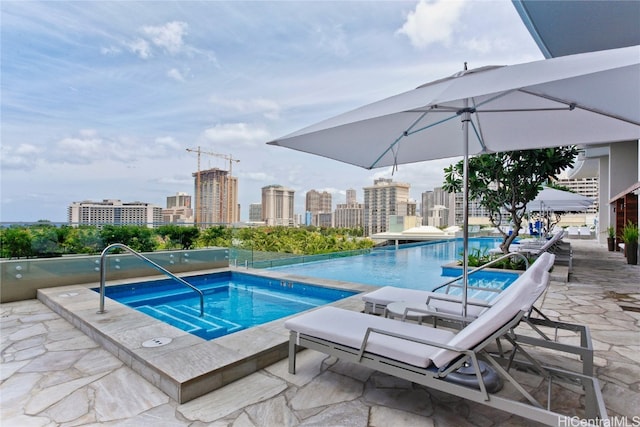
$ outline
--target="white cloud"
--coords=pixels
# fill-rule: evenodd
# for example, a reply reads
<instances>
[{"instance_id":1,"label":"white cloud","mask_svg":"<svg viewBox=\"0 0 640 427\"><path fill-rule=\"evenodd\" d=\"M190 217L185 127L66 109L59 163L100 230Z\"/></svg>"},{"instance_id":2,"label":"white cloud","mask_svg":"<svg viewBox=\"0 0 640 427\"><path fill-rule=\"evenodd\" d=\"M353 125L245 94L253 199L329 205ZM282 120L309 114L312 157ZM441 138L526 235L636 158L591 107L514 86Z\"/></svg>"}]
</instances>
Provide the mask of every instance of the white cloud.
<instances>
[{"instance_id":1,"label":"white cloud","mask_svg":"<svg viewBox=\"0 0 640 427\"><path fill-rule=\"evenodd\" d=\"M234 110L244 114L260 114L264 117L271 120L275 120L279 118L281 107L277 102L269 99L261 98L255 98L246 100L244 99L228 99L216 97L212 97L211 102L217 105L228 108L234 109Z\"/></svg>"},{"instance_id":2,"label":"white cloud","mask_svg":"<svg viewBox=\"0 0 640 427\"><path fill-rule=\"evenodd\" d=\"M243 144L249 146L254 146L259 143L264 143L264 141L268 140L269 134L266 130L248 125L247 123L230 123L228 124L220 124L208 129L204 130L204 136L208 141L216 143L224 143Z\"/></svg>"},{"instance_id":3,"label":"white cloud","mask_svg":"<svg viewBox=\"0 0 640 427\"><path fill-rule=\"evenodd\" d=\"M157 179L156 182L160 184L176 185L180 185L189 188L193 185L193 177L189 176L178 176L166 177L164 176Z\"/></svg>"},{"instance_id":4,"label":"white cloud","mask_svg":"<svg viewBox=\"0 0 640 427\"><path fill-rule=\"evenodd\" d=\"M55 143L51 151L53 163L66 164L78 164L82 165L112 161L126 164L130 164L147 159L155 159L170 158L182 149L181 145L172 137L166 136L156 138L150 142L133 137L122 136L112 139L101 136L94 130L89 129L79 131L77 136L64 138Z\"/></svg>"},{"instance_id":5,"label":"white cloud","mask_svg":"<svg viewBox=\"0 0 640 427\"><path fill-rule=\"evenodd\" d=\"M155 139L156 147L162 148L165 149L179 149L181 148L181 144L174 139L175 138L168 136L164 136L166 137L159 137Z\"/></svg>"},{"instance_id":6,"label":"white cloud","mask_svg":"<svg viewBox=\"0 0 640 427\"><path fill-rule=\"evenodd\" d=\"M146 40L140 38L130 42L124 44L129 48L129 50L143 59L149 59L152 55L151 48L149 44Z\"/></svg>"},{"instance_id":7,"label":"white cloud","mask_svg":"<svg viewBox=\"0 0 640 427\"><path fill-rule=\"evenodd\" d=\"M464 46L468 49L475 52L482 54L488 54L495 50L496 50L495 45L490 39L486 38L473 38L463 42Z\"/></svg>"},{"instance_id":8,"label":"white cloud","mask_svg":"<svg viewBox=\"0 0 640 427\"><path fill-rule=\"evenodd\" d=\"M446 46L450 45L452 36L455 31L456 25L460 25L459 20L464 5L464 1L454 0L438 0L432 1L420 0L414 11L408 14L406 21L398 33L406 35L409 39L414 47L420 48L424 48L436 43L441 43Z\"/></svg>"},{"instance_id":9,"label":"white cloud","mask_svg":"<svg viewBox=\"0 0 640 427\"><path fill-rule=\"evenodd\" d=\"M250 172L248 173L240 173L238 177L249 180L264 183L271 182L275 182L277 178L273 175L262 172Z\"/></svg>"},{"instance_id":10,"label":"white cloud","mask_svg":"<svg viewBox=\"0 0 640 427\"><path fill-rule=\"evenodd\" d=\"M197 56L206 58L209 61L213 62L217 68L219 65L215 54L212 50L202 49L186 44L184 38L187 34L188 24L184 22L172 21L160 26L144 26L139 30L142 35L131 41L127 41L121 42L128 50L143 59L148 59L152 57L160 51L173 56L182 55L192 58ZM118 55L121 51L119 48L114 46L100 48L103 55ZM184 73L176 69L169 70L169 76L178 80L184 77Z\"/></svg>"},{"instance_id":11,"label":"white cloud","mask_svg":"<svg viewBox=\"0 0 640 427\"><path fill-rule=\"evenodd\" d=\"M102 47L100 50L101 54L106 55L116 55L120 53L121 53L121 49L115 46L110 46L106 47Z\"/></svg>"},{"instance_id":12,"label":"white cloud","mask_svg":"<svg viewBox=\"0 0 640 427\"><path fill-rule=\"evenodd\" d=\"M35 146L30 144L21 144L14 148L4 145L2 147L2 154L0 158L2 169L13 169L30 170L34 168L41 150Z\"/></svg>"},{"instance_id":13,"label":"white cloud","mask_svg":"<svg viewBox=\"0 0 640 427\"><path fill-rule=\"evenodd\" d=\"M177 69L176 68L172 68L167 72L167 76L177 81L183 82L185 79L181 72Z\"/></svg>"},{"instance_id":14,"label":"white cloud","mask_svg":"<svg viewBox=\"0 0 640 427\"><path fill-rule=\"evenodd\" d=\"M82 164L104 159L109 157L110 148L101 138L81 137L70 137L59 140L55 147L56 158L63 163L67 163Z\"/></svg>"},{"instance_id":15,"label":"white cloud","mask_svg":"<svg viewBox=\"0 0 640 427\"><path fill-rule=\"evenodd\" d=\"M183 36L187 34L186 29L187 31L188 26L185 22L173 21L174 22L169 22L162 26L146 26L142 28L143 33L150 37L151 42L155 45L174 55L180 52L184 46Z\"/></svg>"},{"instance_id":16,"label":"white cloud","mask_svg":"<svg viewBox=\"0 0 640 427\"><path fill-rule=\"evenodd\" d=\"M336 25L327 30L322 27L316 27L315 32L318 39L317 46L322 49L330 52L338 57L343 58L349 55L349 49L346 40L347 40L344 29L340 25Z\"/></svg>"}]
</instances>

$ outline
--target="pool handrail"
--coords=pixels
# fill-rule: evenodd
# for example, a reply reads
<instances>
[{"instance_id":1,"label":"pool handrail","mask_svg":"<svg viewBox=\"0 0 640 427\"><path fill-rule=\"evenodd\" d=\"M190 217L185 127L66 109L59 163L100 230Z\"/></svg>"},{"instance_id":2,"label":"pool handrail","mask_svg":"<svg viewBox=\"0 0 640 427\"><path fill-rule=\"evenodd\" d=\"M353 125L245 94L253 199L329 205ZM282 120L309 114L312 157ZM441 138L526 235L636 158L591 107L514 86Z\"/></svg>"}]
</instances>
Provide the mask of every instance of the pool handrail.
<instances>
[{"instance_id":1,"label":"pool handrail","mask_svg":"<svg viewBox=\"0 0 640 427\"><path fill-rule=\"evenodd\" d=\"M529 261L526 256L521 253L517 252L511 252L494 259L487 263L475 268L467 273L467 277L474 273L483 270L488 267L504 259L509 258L515 256L519 256L524 260L525 264L525 270L529 268ZM444 283L438 286L432 290L434 292L438 290L448 286L457 281L464 278L464 274L459 276Z\"/></svg>"},{"instance_id":2,"label":"pool handrail","mask_svg":"<svg viewBox=\"0 0 640 427\"><path fill-rule=\"evenodd\" d=\"M96 313L100 314L105 313L104 307L106 278L106 256L108 252L115 248L125 249L138 258L148 263L171 278L187 286L199 294L200 302L200 317L204 317L204 295L202 291L191 284L180 278L158 264L136 251L124 244L120 243L113 243L105 248L100 255L100 310Z\"/></svg>"}]
</instances>

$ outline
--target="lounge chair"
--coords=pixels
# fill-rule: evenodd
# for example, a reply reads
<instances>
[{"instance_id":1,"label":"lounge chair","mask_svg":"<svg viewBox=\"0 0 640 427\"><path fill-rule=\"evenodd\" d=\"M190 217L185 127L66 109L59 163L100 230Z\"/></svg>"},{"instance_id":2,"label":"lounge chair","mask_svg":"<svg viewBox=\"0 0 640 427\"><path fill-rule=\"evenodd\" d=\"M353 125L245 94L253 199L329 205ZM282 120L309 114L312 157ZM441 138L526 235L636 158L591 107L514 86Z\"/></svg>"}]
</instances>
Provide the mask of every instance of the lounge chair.
<instances>
[{"instance_id":1,"label":"lounge chair","mask_svg":"<svg viewBox=\"0 0 640 427\"><path fill-rule=\"evenodd\" d=\"M290 330L289 355L289 372L295 375L297 350L301 347L311 349L460 397L549 425L558 425L568 417L544 407L509 374L508 370L512 366L518 367L520 362L513 358L508 358L508 369L503 368L504 360L489 353L487 346L514 329L543 291L549 278L546 270L536 282L534 275L528 275L527 283L499 300L476 319L457 333L448 330L432 328L328 306L302 314L286 321L284 326ZM584 374L546 366L536 363L535 367L546 378L582 386L585 392L585 408L588 419L608 419L597 379ZM522 401L493 393L485 387L479 359L484 359L492 369L504 380L509 382L527 401ZM477 386L471 387L450 381L448 376L457 372L463 366L470 366L474 373ZM518 341L512 340L514 346L519 347ZM550 406L552 399L550 394L547 399Z\"/></svg>"},{"instance_id":2,"label":"lounge chair","mask_svg":"<svg viewBox=\"0 0 640 427\"><path fill-rule=\"evenodd\" d=\"M393 302L400 301L412 302L414 306L428 305L431 311L435 310L440 314L461 315L461 296L447 293L409 289L386 286L361 296L365 304L365 313L376 314L383 314L387 305ZM487 308L500 299L499 295L509 293L528 280L528 276L543 271L549 271L553 265L555 256L547 252L546 255L538 257L528 270L509 286L505 291L484 287L468 286L471 291L478 290L496 293L496 297L489 300L474 298L467 298L467 316L474 318ZM459 285L446 287L447 291L459 288Z\"/></svg>"},{"instance_id":3,"label":"lounge chair","mask_svg":"<svg viewBox=\"0 0 640 427\"><path fill-rule=\"evenodd\" d=\"M575 226L569 226L567 229L567 234L569 239L573 239L574 238L579 239L580 237L580 235L579 228Z\"/></svg>"},{"instance_id":4,"label":"lounge chair","mask_svg":"<svg viewBox=\"0 0 640 427\"><path fill-rule=\"evenodd\" d=\"M591 239L592 237L592 233L590 227L586 226L581 226L583 227L579 227L579 235L580 239Z\"/></svg>"},{"instance_id":5,"label":"lounge chair","mask_svg":"<svg viewBox=\"0 0 640 427\"><path fill-rule=\"evenodd\" d=\"M529 243L525 243L518 245L511 245L511 251L526 254L530 257L539 257L542 253L547 252L553 253L556 257L555 261L559 264L568 266L570 272L572 269L572 261L573 255L570 243L564 242L565 231L554 233L550 239L544 242L543 246L539 246Z\"/></svg>"}]
</instances>

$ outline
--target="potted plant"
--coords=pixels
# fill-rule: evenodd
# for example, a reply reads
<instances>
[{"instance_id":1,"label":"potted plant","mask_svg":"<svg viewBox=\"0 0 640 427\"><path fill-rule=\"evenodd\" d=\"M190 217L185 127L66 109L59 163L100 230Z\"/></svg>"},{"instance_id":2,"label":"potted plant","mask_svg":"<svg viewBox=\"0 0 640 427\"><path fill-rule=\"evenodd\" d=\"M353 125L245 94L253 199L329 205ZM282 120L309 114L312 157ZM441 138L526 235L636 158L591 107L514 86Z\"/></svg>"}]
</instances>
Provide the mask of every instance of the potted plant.
<instances>
[{"instance_id":1,"label":"potted plant","mask_svg":"<svg viewBox=\"0 0 640 427\"><path fill-rule=\"evenodd\" d=\"M622 239L624 240L626 257L627 257L627 263L635 265L637 264L638 250L638 225L628 221L622 231Z\"/></svg>"},{"instance_id":2,"label":"potted plant","mask_svg":"<svg viewBox=\"0 0 640 427\"><path fill-rule=\"evenodd\" d=\"M615 251L615 228L611 226L607 228L608 238L607 236L608 251Z\"/></svg>"}]
</instances>

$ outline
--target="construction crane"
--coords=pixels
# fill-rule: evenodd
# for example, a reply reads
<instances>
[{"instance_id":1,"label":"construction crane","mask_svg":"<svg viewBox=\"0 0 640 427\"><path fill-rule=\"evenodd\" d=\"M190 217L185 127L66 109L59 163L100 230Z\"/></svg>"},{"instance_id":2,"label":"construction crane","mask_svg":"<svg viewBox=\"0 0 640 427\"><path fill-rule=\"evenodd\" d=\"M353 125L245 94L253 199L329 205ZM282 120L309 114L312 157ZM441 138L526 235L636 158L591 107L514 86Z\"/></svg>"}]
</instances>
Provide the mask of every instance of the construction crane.
<instances>
[{"instance_id":1,"label":"construction crane","mask_svg":"<svg viewBox=\"0 0 640 427\"><path fill-rule=\"evenodd\" d=\"M226 223L231 223L230 195L230 185L232 174L232 165L235 161L237 164L240 160L234 158L230 155L226 155L218 153L209 152L200 150L202 149L198 145L197 149L193 149L187 148L185 151L197 153L197 167L196 188L196 192L195 196L196 200L196 223L201 224L201 212L202 208L200 205L200 163L201 155L203 154L224 159L229 162L229 176L227 179L227 191Z\"/></svg>"}]
</instances>

